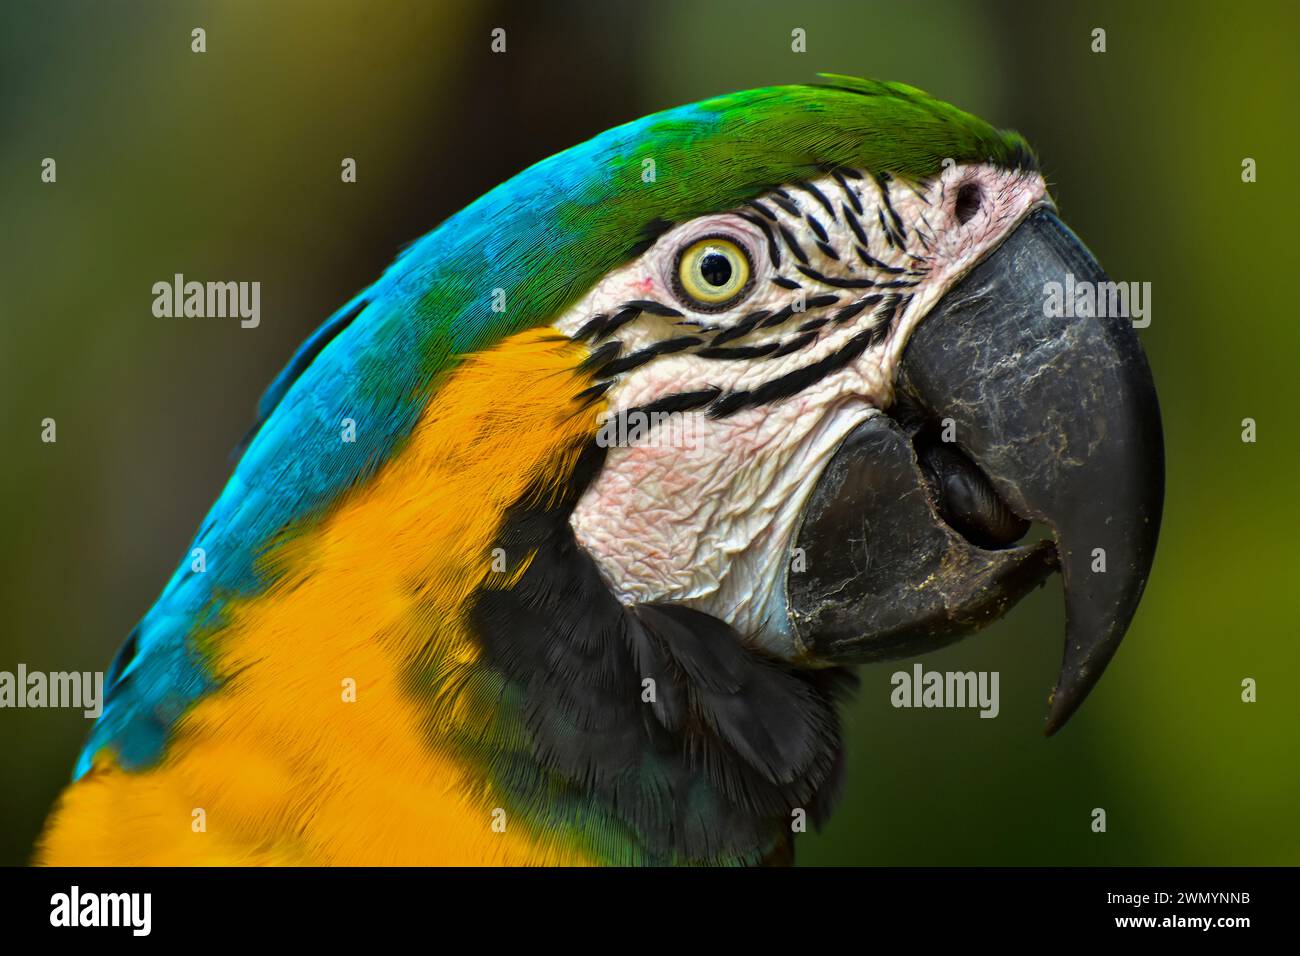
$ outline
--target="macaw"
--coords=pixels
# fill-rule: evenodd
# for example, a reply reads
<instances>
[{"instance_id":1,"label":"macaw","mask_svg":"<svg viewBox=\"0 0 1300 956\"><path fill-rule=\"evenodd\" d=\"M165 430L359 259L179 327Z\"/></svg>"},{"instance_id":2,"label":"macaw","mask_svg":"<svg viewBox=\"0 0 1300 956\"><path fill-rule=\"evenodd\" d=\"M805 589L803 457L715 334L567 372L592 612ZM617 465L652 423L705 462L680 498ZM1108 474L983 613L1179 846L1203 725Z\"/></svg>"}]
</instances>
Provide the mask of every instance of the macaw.
<instances>
[{"instance_id":1,"label":"macaw","mask_svg":"<svg viewBox=\"0 0 1300 956\"><path fill-rule=\"evenodd\" d=\"M379 280L335 313L301 346L265 394L244 453L177 570L109 666L105 706L38 844L37 862L58 865L754 864L790 861L797 818L821 825L845 772L838 708L854 686L853 664L918 655L987 625L1057 569L1064 579L1068 634L1047 728L1060 728L1095 684L1131 621L1152 564L1164 491L1161 427L1152 376L1130 321L1110 315L1049 316L1047 285L1106 282L1099 264L1060 219L1027 142L905 84L823 75L821 82L740 92L649 115L540 162L473 202L401 253ZM1035 520L1051 535L1028 541Z\"/></svg>"}]
</instances>

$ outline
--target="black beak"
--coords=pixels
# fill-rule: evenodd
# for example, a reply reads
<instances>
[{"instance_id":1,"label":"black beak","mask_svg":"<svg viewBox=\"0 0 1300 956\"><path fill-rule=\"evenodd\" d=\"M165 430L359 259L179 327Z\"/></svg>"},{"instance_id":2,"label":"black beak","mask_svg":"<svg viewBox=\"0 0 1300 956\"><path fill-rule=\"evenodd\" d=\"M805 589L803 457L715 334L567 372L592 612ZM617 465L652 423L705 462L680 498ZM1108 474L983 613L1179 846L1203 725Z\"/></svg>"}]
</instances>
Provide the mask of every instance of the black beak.
<instances>
[{"instance_id":1,"label":"black beak","mask_svg":"<svg viewBox=\"0 0 1300 956\"><path fill-rule=\"evenodd\" d=\"M1046 727L1050 734L1063 726L1099 679L1135 613L1153 561L1163 501L1163 439L1154 383L1130 319L1122 315L1063 317L1048 308L1050 283L1063 292L1089 282L1103 304L1111 304L1105 273L1078 239L1049 209L1038 209L947 295L916 328L903 356L892 409L856 427L829 462L805 509L786 586L792 629L812 658L839 663L908 657L954 641L998 617L1055 569L1063 571L1067 616L1065 652ZM1048 525L1055 541L1021 544L1033 520Z\"/></svg>"}]
</instances>

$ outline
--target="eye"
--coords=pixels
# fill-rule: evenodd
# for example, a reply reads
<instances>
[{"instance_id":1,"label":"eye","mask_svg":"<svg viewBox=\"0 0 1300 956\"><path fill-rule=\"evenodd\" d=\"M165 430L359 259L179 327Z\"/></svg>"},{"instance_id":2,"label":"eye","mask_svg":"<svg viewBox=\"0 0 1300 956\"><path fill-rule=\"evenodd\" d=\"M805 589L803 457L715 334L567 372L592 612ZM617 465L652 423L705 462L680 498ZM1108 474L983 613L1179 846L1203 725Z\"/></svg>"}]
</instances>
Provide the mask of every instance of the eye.
<instances>
[{"instance_id":1,"label":"eye","mask_svg":"<svg viewBox=\"0 0 1300 956\"><path fill-rule=\"evenodd\" d=\"M698 240L687 247L679 254L674 275L676 291L686 306L702 311L719 311L737 302L747 294L751 286L751 268L749 256L742 246L724 236L714 235Z\"/></svg>"}]
</instances>

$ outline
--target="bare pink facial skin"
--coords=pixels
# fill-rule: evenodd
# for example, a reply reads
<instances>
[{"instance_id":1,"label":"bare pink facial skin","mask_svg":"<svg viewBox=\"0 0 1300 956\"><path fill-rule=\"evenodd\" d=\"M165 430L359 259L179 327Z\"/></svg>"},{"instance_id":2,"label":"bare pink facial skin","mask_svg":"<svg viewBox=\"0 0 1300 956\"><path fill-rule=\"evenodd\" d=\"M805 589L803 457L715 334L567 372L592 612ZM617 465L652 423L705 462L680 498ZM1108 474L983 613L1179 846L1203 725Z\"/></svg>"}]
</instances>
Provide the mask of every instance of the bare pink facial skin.
<instances>
[{"instance_id":1,"label":"bare pink facial skin","mask_svg":"<svg viewBox=\"0 0 1300 956\"><path fill-rule=\"evenodd\" d=\"M926 184L887 182L888 204L870 176L848 181L864 211L857 218L867 234L869 255L885 267L904 271L915 284L885 335L856 359L791 397L714 420L702 410L683 413L672 432L608 450L603 469L577 505L571 521L578 540L594 558L614 593L626 604L655 601L681 603L727 621L749 642L787 659L802 656L788 624L783 591L788 552L805 502L840 442L858 424L892 405L895 374L911 333L946 292L1013 231L1032 210L1051 203L1040 174L969 165L949 167ZM652 299L683 311L683 319L644 314L615 333L625 354L695 330L725 328L757 309L780 310L798 294L771 281L778 276L800 282L806 298L834 293L840 300L819 315L828 316L872 291L830 287L806 276L787 249L778 268L771 263L765 231L736 211L686 221L665 233L641 257L608 275L554 325L572 336L595 314L616 312L627 301ZM623 375L607 395L611 412L637 408L659 398L716 386L726 392L749 390L835 353L879 321L869 307L848 320L825 322L807 343L785 355L741 360L706 358L690 351L664 355ZM699 311L675 292L673 278L680 250L711 233L722 233L749 251L755 291L724 313ZM846 253L861 243L842 212L833 219L810 194L788 186L784 194L823 227L838 260L820 249L806 219L760 199L790 232L818 274L839 279L890 277ZM751 346L800 339L797 316L775 328L759 329L726 345ZM829 177L813 182L828 199L848 202L844 185ZM890 207L902 222L902 246L886 237L894 217L876 212ZM845 528L846 548L870 533L865 514L862 528ZM956 201L978 189L977 206Z\"/></svg>"}]
</instances>

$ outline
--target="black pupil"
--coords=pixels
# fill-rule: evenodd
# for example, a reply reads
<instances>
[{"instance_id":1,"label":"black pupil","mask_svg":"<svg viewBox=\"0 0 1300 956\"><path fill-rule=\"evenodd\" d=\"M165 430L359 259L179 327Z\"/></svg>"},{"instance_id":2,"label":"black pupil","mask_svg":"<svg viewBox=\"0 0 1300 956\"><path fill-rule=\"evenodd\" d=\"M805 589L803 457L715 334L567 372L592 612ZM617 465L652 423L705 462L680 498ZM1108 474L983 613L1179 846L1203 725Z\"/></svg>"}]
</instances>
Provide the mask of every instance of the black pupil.
<instances>
[{"instance_id":1,"label":"black pupil","mask_svg":"<svg viewBox=\"0 0 1300 956\"><path fill-rule=\"evenodd\" d=\"M717 252L707 252L700 263L700 272L705 281L711 285L717 287L725 286L729 281L732 275L732 267L726 256Z\"/></svg>"}]
</instances>

